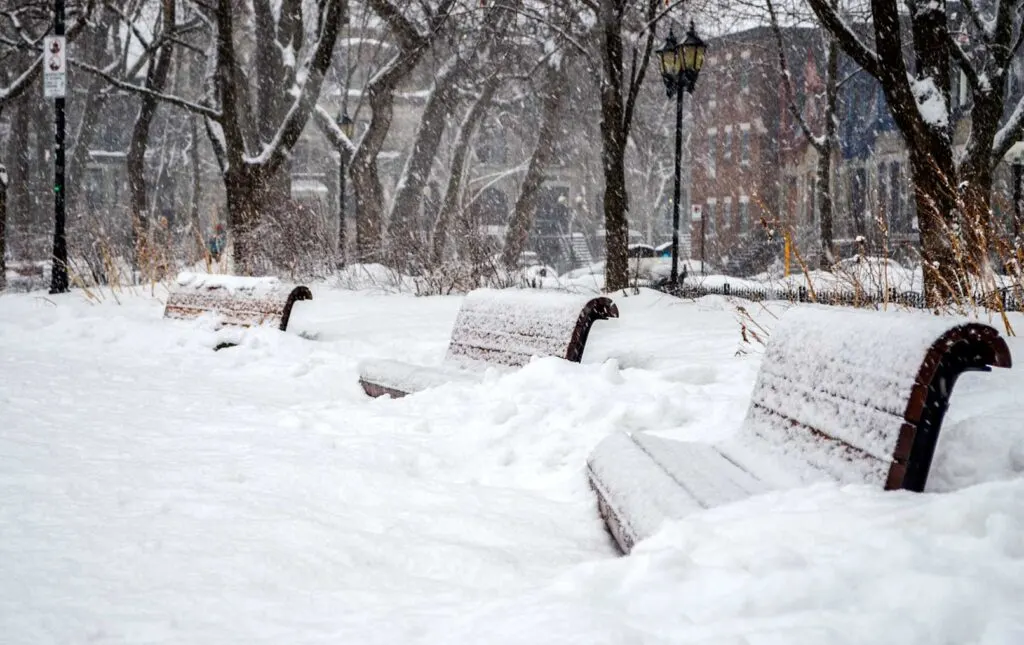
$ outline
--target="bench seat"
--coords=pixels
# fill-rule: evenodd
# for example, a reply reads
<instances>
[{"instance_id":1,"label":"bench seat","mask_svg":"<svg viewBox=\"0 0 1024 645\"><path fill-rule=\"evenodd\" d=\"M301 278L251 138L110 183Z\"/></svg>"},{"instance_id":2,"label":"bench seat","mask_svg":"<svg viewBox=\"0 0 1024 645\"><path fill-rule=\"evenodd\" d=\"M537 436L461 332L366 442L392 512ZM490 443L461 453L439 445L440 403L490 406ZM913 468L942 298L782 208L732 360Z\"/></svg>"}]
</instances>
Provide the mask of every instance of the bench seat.
<instances>
[{"instance_id":1,"label":"bench seat","mask_svg":"<svg viewBox=\"0 0 1024 645\"><path fill-rule=\"evenodd\" d=\"M598 509L620 549L627 554L636 542L652 535L667 520L681 519L696 511L736 501L761 492L824 481L867 484L886 489L923 491L952 388L962 372L1012 366L1008 346L995 328L980 323L906 312L876 312L808 306L791 308L774 328L765 352L744 421L733 437L714 444L670 440L641 433L612 435L601 442L587 459L587 473L598 500Z\"/></svg>"},{"instance_id":2,"label":"bench seat","mask_svg":"<svg viewBox=\"0 0 1024 645\"><path fill-rule=\"evenodd\" d=\"M477 382L488 368L510 369L524 366L534 357L556 356L574 362L580 362L594 321L617 317L619 312L610 299L602 297L593 298L566 293L527 289L479 289L466 295L458 312L445 358L439 366L422 366L391 360L366 360L359 364L359 379L365 393L374 397L387 395L395 398L450 382Z\"/></svg>"},{"instance_id":3,"label":"bench seat","mask_svg":"<svg viewBox=\"0 0 1024 645\"><path fill-rule=\"evenodd\" d=\"M590 456L587 466L589 479L597 495L600 513L616 542L624 552L629 552L638 540L653 535L666 520L683 518L696 511L731 502L768 490L770 486L725 457L711 444L674 441L641 433L633 434L617 433L602 441Z\"/></svg>"},{"instance_id":4,"label":"bench seat","mask_svg":"<svg viewBox=\"0 0 1024 645\"><path fill-rule=\"evenodd\" d=\"M374 359L361 362L359 366L361 382L366 393L374 397L388 395L394 398L452 382L461 382L470 383L477 382L484 376L482 371L468 369L464 366L449 365L427 366L417 365L389 359Z\"/></svg>"}]
</instances>

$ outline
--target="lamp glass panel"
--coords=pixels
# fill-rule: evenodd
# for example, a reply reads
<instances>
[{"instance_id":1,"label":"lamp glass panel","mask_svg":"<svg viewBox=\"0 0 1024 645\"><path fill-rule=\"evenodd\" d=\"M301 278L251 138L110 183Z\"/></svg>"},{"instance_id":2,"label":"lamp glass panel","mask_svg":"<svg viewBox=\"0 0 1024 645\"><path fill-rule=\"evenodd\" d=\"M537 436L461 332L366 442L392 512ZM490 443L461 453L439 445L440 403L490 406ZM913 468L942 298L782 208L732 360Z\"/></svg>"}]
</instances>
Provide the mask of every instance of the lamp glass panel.
<instances>
[{"instance_id":1,"label":"lamp glass panel","mask_svg":"<svg viewBox=\"0 0 1024 645\"><path fill-rule=\"evenodd\" d=\"M681 64L678 49L665 49L658 52L661 59L662 73L667 75L674 76L680 72Z\"/></svg>"}]
</instances>

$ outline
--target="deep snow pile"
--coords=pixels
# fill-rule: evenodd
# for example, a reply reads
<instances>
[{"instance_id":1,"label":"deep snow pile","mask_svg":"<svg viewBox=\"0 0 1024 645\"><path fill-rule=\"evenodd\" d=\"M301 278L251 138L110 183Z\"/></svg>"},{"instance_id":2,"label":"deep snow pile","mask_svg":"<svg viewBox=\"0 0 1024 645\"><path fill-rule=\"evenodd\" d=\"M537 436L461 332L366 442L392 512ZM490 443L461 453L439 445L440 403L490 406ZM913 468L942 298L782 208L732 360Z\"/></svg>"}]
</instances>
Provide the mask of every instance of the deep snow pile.
<instances>
[{"instance_id":1,"label":"deep snow pile","mask_svg":"<svg viewBox=\"0 0 1024 645\"><path fill-rule=\"evenodd\" d=\"M512 374L489 373L479 384L451 384L395 401L367 399L357 384L356 363L364 357L440 362L460 300L346 292L314 285L314 301L296 304L289 333L255 329L238 334L241 346L213 353L220 335L203 322L162 321L160 300L141 294L93 305L82 296L0 295L0 643L865 643L1024 643L1024 431L1021 426L1023 369L966 375L957 386L930 484L934 494L883 493L864 487L821 486L757 497L668 526L626 558L615 558L580 467L599 439L620 428L694 440L725 437L740 424L759 361L758 352L740 353L735 315L720 297L687 304L649 292L616 300L623 318L596 323L582 365L543 358ZM1022 362L1024 344L1014 339L1010 347Z\"/></svg>"}]
</instances>

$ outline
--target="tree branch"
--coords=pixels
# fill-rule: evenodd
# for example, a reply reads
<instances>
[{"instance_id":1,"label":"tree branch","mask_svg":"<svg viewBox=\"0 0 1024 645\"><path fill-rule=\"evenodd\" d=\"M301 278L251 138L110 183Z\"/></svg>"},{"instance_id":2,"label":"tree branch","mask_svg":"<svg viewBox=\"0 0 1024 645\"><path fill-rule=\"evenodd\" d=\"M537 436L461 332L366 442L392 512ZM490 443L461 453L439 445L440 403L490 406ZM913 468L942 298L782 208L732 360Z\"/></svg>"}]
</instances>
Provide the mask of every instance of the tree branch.
<instances>
[{"instance_id":1,"label":"tree branch","mask_svg":"<svg viewBox=\"0 0 1024 645\"><path fill-rule=\"evenodd\" d=\"M141 95L146 96L172 104L199 115L219 122L222 118L221 113L209 107L175 96L151 90L145 87L124 81L104 70L87 63L69 59L68 61L72 66L77 67L92 74L99 76L115 87Z\"/></svg>"},{"instance_id":2,"label":"tree branch","mask_svg":"<svg viewBox=\"0 0 1024 645\"><path fill-rule=\"evenodd\" d=\"M822 24L832 35L838 39L841 46L848 56L873 76L877 77L880 71L879 54L875 52L866 44L860 38L849 26L839 14L837 9L829 4L829 0L807 0L809 5Z\"/></svg>"},{"instance_id":3,"label":"tree branch","mask_svg":"<svg viewBox=\"0 0 1024 645\"><path fill-rule=\"evenodd\" d=\"M798 108L795 101L795 94L786 58L782 31L778 21L774 4L772 0L766 0L766 4L769 14L770 27L775 41L783 85L786 93L788 110L799 125L805 137L818 153L822 153L824 146L812 132L802 113Z\"/></svg>"}]
</instances>

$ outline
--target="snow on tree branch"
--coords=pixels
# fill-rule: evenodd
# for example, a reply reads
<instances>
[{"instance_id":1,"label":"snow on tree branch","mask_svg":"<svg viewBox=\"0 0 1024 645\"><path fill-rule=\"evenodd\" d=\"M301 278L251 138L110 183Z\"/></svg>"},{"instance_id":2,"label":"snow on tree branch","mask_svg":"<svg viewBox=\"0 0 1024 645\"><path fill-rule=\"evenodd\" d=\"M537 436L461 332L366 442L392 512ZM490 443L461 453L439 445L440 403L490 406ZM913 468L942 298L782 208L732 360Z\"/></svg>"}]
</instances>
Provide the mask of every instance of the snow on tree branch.
<instances>
[{"instance_id":1,"label":"snow on tree branch","mask_svg":"<svg viewBox=\"0 0 1024 645\"><path fill-rule=\"evenodd\" d=\"M832 6L828 0L807 0L812 10L826 29L838 39L845 52L861 67L874 76L879 74L879 55L862 40L839 13L837 8Z\"/></svg>"}]
</instances>

